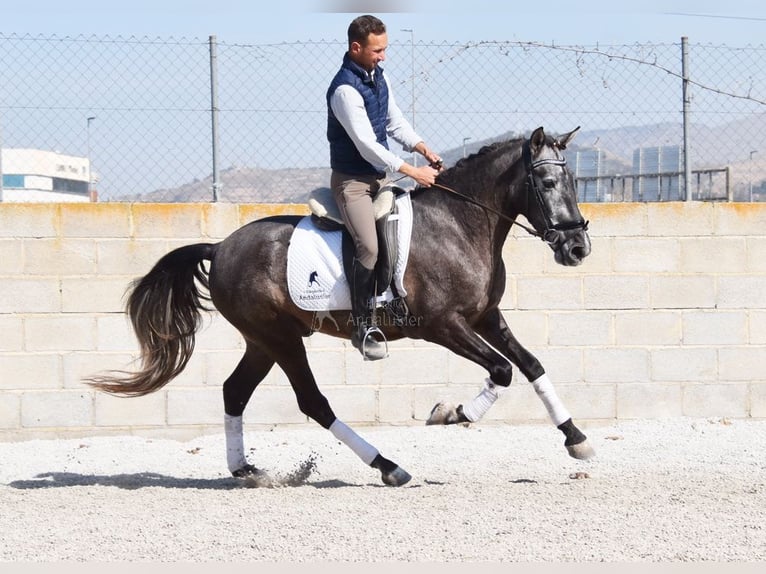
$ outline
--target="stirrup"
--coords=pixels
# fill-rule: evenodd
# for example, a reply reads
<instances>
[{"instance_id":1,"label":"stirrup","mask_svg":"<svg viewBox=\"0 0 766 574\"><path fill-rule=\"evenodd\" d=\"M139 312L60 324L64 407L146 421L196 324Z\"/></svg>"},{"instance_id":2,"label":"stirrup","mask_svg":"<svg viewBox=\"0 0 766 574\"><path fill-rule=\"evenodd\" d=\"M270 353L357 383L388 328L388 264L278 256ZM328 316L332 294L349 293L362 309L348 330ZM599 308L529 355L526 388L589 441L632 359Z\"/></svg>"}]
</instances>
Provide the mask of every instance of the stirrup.
<instances>
[{"instance_id":1,"label":"stirrup","mask_svg":"<svg viewBox=\"0 0 766 574\"><path fill-rule=\"evenodd\" d=\"M360 343L360 349L365 361L373 361L387 358L389 355L387 341L384 334L378 327L374 326L366 329ZM383 354L380 353L380 346L383 350ZM379 336L380 340L372 336ZM378 347L378 349L373 350L374 347Z\"/></svg>"}]
</instances>

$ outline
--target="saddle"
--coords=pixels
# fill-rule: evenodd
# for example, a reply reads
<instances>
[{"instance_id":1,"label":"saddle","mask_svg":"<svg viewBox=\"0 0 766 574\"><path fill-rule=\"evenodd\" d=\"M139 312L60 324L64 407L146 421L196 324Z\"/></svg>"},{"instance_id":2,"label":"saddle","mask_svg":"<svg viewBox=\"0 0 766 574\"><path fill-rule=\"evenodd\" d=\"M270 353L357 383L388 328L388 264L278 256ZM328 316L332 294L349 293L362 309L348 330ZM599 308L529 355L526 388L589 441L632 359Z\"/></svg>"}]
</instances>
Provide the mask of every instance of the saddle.
<instances>
[{"instance_id":1,"label":"saddle","mask_svg":"<svg viewBox=\"0 0 766 574\"><path fill-rule=\"evenodd\" d=\"M398 227L399 221L396 197L407 192L401 188L390 184L380 189L373 199L373 208L375 216L379 255L375 268L376 286L375 293L376 297L380 296L390 287L396 299L400 297L392 281L399 250L398 239ZM343 231L342 251L344 270L350 270L355 253L353 242L343 222L341 214L330 188L318 188L310 192L308 202L312 223L319 229L325 231ZM379 306L382 302L377 300L375 306Z\"/></svg>"}]
</instances>

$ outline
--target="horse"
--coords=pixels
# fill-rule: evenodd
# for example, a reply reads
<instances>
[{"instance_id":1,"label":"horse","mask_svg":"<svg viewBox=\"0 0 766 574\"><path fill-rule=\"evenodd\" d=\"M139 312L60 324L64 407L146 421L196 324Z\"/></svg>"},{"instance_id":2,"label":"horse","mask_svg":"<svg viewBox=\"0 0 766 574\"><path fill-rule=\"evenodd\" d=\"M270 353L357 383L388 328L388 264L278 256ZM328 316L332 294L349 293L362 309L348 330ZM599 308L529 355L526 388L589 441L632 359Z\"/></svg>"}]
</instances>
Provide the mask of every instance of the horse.
<instances>
[{"instance_id":1,"label":"horse","mask_svg":"<svg viewBox=\"0 0 766 574\"><path fill-rule=\"evenodd\" d=\"M511 382L514 365L530 381L552 421L564 435L564 445L571 457L587 460L595 454L586 437L574 423L539 360L519 343L498 309L507 277L501 251L513 224L520 225L551 247L556 262L565 266L578 266L591 251L588 227L578 208L574 179L562 153L579 128L554 138L539 127L529 135L491 144L440 172L433 186L411 188L412 234L409 259L403 278L409 312L418 321L387 322L381 327L387 340L420 339L439 345L483 367L488 373L480 393L473 400L457 406L444 403L435 404L426 424L477 423ZM268 216L245 224L220 242L191 244L174 249L159 259L146 275L131 282L127 290L126 312L139 343L140 365L137 371L115 370L88 377L85 382L100 391L121 396L143 396L158 390L179 374L190 360L203 311L211 311L210 304L241 333L245 344L244 356L222 385L227 466L231 474L259 486L271 484L269 474L249 462L245 455L242 415L254 391L275 364L284 371L295 394L299 410L350 448L365 464L377 470L384 485L402 486L412 477L337 417L319 389L308 362L303 339L317 331L349 340L352 327L349 311L327 311L324 316L334 320L317 323L315 314L297 307L288 293L286 263L288 244L302 216ZM522 214L529 225L515 221Z\"/></svg>"}]
</instances>

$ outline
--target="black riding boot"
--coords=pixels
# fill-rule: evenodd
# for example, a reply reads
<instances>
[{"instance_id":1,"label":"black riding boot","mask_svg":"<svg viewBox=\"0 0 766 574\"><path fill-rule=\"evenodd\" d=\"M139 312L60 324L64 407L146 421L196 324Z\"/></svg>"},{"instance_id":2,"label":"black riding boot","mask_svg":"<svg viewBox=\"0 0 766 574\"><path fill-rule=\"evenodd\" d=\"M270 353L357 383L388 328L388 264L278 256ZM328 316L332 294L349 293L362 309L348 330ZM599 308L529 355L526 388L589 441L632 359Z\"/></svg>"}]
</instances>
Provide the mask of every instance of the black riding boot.
<instances>
[{"instance_id":1,"label":"black riding boot","mask_svg":"<svg viewBox=\"0 0 766 574\"><path fill-rule=\"evenodd\" d=\"M377 326L372 324L372 311L370 307L370 300L374 294L374 270L369 270L361 264L355 258L353 262L350 283L353 322L351 340L354 347L358 349L366 360L379 360L387 357L387 347L383 333Z\"/></svg>"}]
</instances>

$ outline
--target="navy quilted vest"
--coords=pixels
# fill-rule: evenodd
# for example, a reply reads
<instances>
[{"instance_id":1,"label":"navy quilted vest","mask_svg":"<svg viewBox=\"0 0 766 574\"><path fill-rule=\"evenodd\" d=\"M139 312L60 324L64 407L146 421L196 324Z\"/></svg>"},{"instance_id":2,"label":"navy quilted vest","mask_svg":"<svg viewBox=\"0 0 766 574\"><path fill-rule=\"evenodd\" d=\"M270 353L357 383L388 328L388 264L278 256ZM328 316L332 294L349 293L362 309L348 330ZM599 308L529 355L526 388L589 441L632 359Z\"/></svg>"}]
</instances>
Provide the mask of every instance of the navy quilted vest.
<instances>
[{"instance_id":1,"label":"navy quilted vest","mask_svg":"<svg viewBox=\"0 0 766 574\"><path fill-rule=\"evenodd\" d=\"M340 85L350 85L362 95L367 115L371 123L378 142L388 149L386 129L388 102L388 91L387 84L383 77L383 70L378 65L375 70L374 83L370 78L368 73L354 62L345 53L342 66L330 84L326 96L328 113L327 130L327 137L330 144L331 169L353 175L383 175L383 173L363 158L345 130L336 118L330 106L330 97Z\"/></svg>"}]
</instances>

